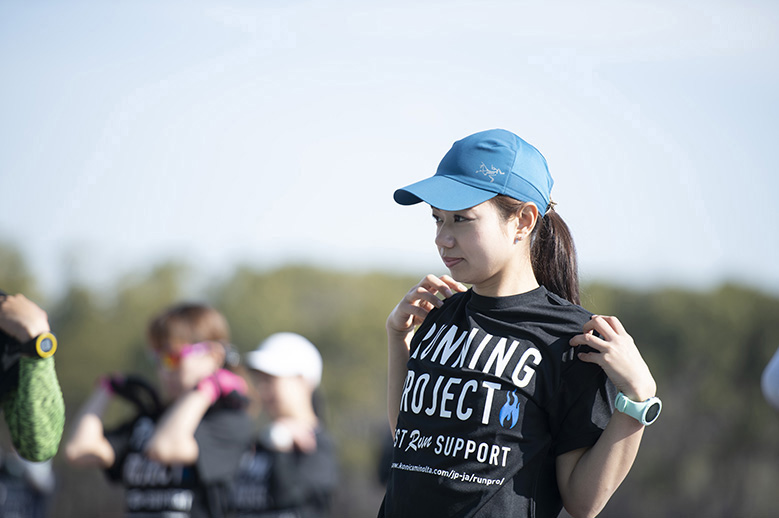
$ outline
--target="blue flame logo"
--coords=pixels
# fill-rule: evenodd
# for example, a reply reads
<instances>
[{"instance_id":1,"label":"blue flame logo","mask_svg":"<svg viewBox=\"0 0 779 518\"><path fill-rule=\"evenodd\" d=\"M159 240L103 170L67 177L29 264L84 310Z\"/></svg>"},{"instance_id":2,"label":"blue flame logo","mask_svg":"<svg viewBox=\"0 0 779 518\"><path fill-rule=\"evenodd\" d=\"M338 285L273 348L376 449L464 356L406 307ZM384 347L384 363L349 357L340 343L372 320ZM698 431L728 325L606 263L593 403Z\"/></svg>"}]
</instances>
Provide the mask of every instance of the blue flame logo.
<instances>
[{"instance_id":1,"label":"blue flame logo","mask_svg":"<svg viewBox=\"0 0 779 518\"><path fill-rule=\"evenodd\" d=\"M517 422L519 417L519 409L520 405L518 396L516 394L516 390L511 393L506 393L507 401L500 410L499 419L500 424L505 427L510 423L509 428L513 429ZM511 399L513 396L513 404Z\"/></svg>"}]
</instances>

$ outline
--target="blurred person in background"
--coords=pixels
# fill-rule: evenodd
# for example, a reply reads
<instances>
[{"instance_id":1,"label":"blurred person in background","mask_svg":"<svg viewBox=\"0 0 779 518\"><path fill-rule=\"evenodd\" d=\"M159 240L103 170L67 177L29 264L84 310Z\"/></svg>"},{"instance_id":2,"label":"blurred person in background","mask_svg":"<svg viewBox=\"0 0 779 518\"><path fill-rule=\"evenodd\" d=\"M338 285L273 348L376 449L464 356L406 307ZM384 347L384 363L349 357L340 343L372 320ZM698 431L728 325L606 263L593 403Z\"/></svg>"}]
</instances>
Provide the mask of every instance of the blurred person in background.
<instances>
[{"instance_id":1,"label":"blurred person in background","mask_svg":"<svg viewBox=\"0 0 779 518\"><path fill-rule=\"evenodd\" d=\"M14 447L0 448L0 518L44 518L55 484L51 459L57 452L64 426L64 401L55 369L53 356L57 347L56 338L51 333L46 312L23 295L8 295L0 290L0 400Z\"/></svg>"},{"instance_id":2,"label":"blurred person in background","mask_svg":"<svg viewBox=\"0 0 779 518\"><path fill-rule=\"evenodd\" d=\"M148 328L148 340L157 363L158 380L161 386L162 404L150 384L134 376L115 375L101 378L72 425L65 452L69 462L78 466L103 468L111 480L125 487L125 508L127 517L225 517L230 481L235 475L241 456L250 445L251 421L247 413L246 381L226 367L237 365L239 358L229 345L229 328L226 320L217 310L202 304L182 303L164 311L153 319ZM137 412L134 418L112 430L104 430L102 417L115 395L135 404Z\"/></svg>"},{"instance_id":3,"label":"blurred person in background","mask_svg":"<svg viewBox=\"0 0 779 518\"><path fill-rule=\"evenodd\" d=\"M23 458L14 450L0 451L0 518L43 518L47 515L48 505L55 488L55 479L51 459L40 462L33 462Z\"/></svg>"},{"instance_id":4,"label":"blurred person in background","mask_svg":"<svg viewBox=\"0 0 779 518\"><path fill-rule=\"evenodd\" d=\"M334 443L323 427L315 406L315 393L320 384L322 373L322 358L316 347L306 338L294 333L278 333L269 337L245 357L251 378L258 393L263 413L267 421L258 435L254 450L245 457L234 486L233 499L236 516L260 518L319 518L327 516L332 496L338 480L338 470Z\"/></svg>"},{"instance_id":5,"label":"blurred person in background","mask_svg":"<svg viewBox=\"0 0 779 518\"><path fill-rule=\"evenodd\" d=\"M65 405L54 365L54 353L57 349L57 339L50 332L48 314L24 295L8 295L0 290L0 403L15 448L24 459L39 462L52 458L57 452L65 423Z\"/></svg>"}]
</instances>

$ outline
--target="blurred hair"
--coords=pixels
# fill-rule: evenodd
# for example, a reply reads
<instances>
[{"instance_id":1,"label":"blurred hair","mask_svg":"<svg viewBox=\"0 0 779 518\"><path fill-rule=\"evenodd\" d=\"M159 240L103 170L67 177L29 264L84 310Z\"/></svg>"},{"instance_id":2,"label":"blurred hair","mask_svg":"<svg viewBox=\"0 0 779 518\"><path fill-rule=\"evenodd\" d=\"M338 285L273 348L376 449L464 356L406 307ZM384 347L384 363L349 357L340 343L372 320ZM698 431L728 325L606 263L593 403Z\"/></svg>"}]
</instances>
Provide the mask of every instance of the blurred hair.
<instances>
[{"instance_id":1,"label":"blurred hair","mask_svg":"<svg viewBox=\"0 0 779 518\"><path fill-rule=\"evenodd\" d=\"M229 326L224 316L212 307L202 304L185 302L170 307L159 314L150 321L147 332L148 340L152 347L156 350L162 349L165 345L174 342L185 344L192 344L205 341L215 341L227 344L230 339L230 333Z\"/></svg>"},{"instance_id":2,"label":"blurred hair","mask_svg":"<svg viewBox=\"0 0 779 518\"><path fill-rule=\"evenodd\" d=\"M539 207L539 217L531 234L531 264L537 281L551 292L575 304L580 304L578 270L576 252L574 242L568 226L552 207L543 215ZM499 195L489 200L494 203L503 218L507 220L515 216L525 203L504 195Z\"/></svg>"}]
</instances>

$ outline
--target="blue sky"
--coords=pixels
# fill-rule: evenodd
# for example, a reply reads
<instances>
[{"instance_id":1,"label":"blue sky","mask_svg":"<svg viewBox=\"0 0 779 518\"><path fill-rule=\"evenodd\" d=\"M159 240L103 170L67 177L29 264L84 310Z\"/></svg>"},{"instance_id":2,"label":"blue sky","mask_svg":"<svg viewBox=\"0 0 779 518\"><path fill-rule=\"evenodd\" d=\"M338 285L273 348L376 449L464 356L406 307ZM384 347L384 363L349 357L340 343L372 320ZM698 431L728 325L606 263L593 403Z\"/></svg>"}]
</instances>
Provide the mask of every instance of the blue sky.
<instances>
[{"instance_id":1,"label":"blue sky","mask_svg":"<svg viewBox=\"0 0 779 518\"><path fill-rule=\"evenodd\" d=\"M19 246L45 291L54 292L70 277L97 285L168 259L183 259L207 274L227 275L237 263L271 267L293 261L347 269L378 269L408 273L445 273L433 245L433 225L427 207L399 207L391 200L394 189L430 175L453 141L474 132L497 127L512 130L542 150L556 181L553 197L575 236L584 280L602 280L644 287L659 285L707 286L733 279L779 293L777 179L772 151L779 132L779 3L765 1L551 2L490 1L394 2L118 1L4 1L0 1L0 190L3 200L0 240Z\"/></svg>"}]
</instances>

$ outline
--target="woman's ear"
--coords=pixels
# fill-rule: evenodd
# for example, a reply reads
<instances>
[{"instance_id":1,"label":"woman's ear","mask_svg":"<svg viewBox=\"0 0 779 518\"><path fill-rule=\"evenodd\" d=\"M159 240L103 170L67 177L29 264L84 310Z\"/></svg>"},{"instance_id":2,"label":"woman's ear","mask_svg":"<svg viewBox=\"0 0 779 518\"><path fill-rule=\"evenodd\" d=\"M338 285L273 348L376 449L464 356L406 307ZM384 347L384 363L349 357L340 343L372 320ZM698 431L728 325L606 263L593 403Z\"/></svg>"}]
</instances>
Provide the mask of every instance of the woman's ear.
<instances>
[{"instance_id":1,"label":"woman's ear","mask_svg":"<svg viewBox=\"0 0 779 518\"><path fill-rule=\"evenodd\" d=\"M516 234L516 241L521 241L529 236L537 222L539 215L539 211L535 204L531 202L528 202L523 204L521 208L517 211L516 218L517 225Z\"/></svg>"}]
</instances>

